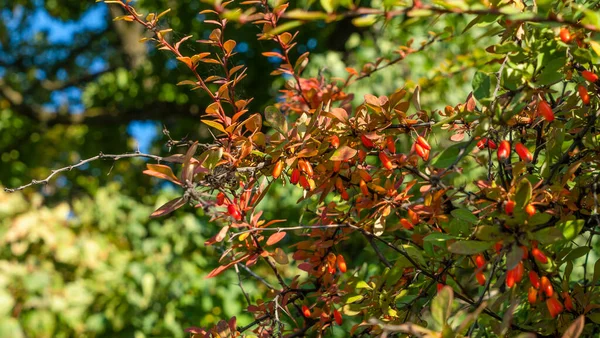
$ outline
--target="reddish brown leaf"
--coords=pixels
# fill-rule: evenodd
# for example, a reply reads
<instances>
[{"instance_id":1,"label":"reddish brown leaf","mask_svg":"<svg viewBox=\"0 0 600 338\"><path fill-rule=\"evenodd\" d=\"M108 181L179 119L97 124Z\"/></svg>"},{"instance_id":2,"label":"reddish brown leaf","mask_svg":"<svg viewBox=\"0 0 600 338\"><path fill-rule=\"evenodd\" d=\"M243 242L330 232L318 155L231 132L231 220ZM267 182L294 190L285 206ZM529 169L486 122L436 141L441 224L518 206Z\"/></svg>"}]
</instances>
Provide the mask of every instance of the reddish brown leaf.
<instances>
[{"instance_id":1,"label":"reddish brown leaf","mask_svg":"<svg viewBox=\"0 0 600 338\"><path fill-rule=\"evenodd\" d=\"M344 145L339 148L334 152L330 158L331 161L343 161L348 160L354 157L358 153L358 149L354 149Z\"/></svg>"},{"instance_id":2,"label":"reddish brown leaf","mask_svg":"<svg viewBox=\"0 0 600 338\"><path fill-rule=\"evenodd\" d=\"M183 206L186 202L184 198L180 197L170 201L163 205L153 212L150 216L152 218L160 217L170 213Z\"/></svg>"}]
</instances>

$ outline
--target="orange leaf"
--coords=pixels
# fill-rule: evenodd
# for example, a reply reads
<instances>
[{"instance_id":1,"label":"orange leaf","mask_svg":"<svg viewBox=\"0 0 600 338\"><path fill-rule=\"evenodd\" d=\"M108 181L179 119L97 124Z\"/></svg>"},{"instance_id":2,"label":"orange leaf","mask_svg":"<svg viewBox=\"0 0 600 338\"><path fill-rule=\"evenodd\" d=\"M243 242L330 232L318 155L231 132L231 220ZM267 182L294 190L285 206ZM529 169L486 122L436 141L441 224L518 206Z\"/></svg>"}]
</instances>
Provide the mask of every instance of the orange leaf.
<instances>
[{"instance_id":1,"label":"orange leaf","mask_svg":"<svg viewBox=\"0 0 600 338\"><path fill-rule=\"evenodd\" d=\"M176 184L181 185L177 177L173 174L172 170L169 166L165 165L157 164L147 164L148 170L143 171L144 174L171 181Z\"/></svg>"},{"instance_id":2,"label":"orange leaf","mask_svg":"<svg viewBox=\"0 0 600 338\"><path fill-rule=\"evenodd\" d=\"M277 232L269 237L266 243L268 246L273 245L277 243L283 239L286 235L286 232Z\"/></svg>"}]
</instances>

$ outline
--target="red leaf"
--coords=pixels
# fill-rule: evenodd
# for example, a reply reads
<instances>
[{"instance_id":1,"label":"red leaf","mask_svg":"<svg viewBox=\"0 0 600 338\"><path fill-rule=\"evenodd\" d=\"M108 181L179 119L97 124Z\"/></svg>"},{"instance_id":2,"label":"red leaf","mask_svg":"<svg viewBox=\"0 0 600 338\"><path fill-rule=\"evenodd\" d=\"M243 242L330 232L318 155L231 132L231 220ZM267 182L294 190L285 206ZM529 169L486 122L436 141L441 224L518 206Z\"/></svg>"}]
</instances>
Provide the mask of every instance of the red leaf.
<instances>
[{"instance_id":1,"label":"red leaf","mask_svg":"<svg viewBox=\"0 0 600 338\"><path fill-rule=\"evenodd\" d=\"M311 272L312 270L312 265L309 263L304 262L304 263L299 264L298 267L299 269L307 272Z\"/></svg>"},{"instance_id":2,"label":"red leaf","mask_svg":"<svg viewBox=\"0 0 600 338\"><path fill-rule=\"evenodd\" d=\"M224 271L230 266L228 265L224 265L226 266L220 266L211 271L205 278L207 279L212 278L218 275Z\"/></svg>"},{"instance_id":3,"label":"red leaf","mask_svg":"<svg viewBox=\"0 0 600 338\"><path fill-rule=\"evenodd\" d=\"M184 198L180 197L170 201L163 205L153 212L150 216L152 218L160 217L170 213L174 211L184 205L185 205L186 201Z\"/></svg>"},{"instance_id":4,"label":"red leaf","mask_svg":"<svg viewBox=\"0 0 600 338\"><path fill-rule=\"evenodd\" d=\"M266 243L268 246L273 245L277 243L281 240L286 236L286 232L277 232L269 237Z\"/></svg>"}]
</instances>

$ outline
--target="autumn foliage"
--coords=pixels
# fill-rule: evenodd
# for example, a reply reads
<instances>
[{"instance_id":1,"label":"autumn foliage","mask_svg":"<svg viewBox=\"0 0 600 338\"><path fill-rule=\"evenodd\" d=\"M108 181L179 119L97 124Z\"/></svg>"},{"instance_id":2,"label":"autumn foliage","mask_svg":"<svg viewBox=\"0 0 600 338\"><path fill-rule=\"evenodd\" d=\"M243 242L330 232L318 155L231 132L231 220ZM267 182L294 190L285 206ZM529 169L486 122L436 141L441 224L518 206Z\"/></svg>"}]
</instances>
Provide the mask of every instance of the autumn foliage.
<instances>
[{"instance_id":1,"label":"autumn foliage","mask_svg":"<svg viewBox=\"0 0 600 338\"><path fill-rule=\"evenodd\" d=\"M240 267L265 266L270 273L253 280L256 284L266 283L267 291L246 308L256 321L238 324L235 318L225 318L215 327L187 329L194 338L251 335L263 337L342 334L346 336L386 335L395 332L429 337L494 336L534 333L542 337L566 334L570 337L598 334L600 319L600 267L597 248L598 214L598 97L599 24L596 10L569 2L545 2L534 7L520 1L427 3L423 1L389 2L383 7L362 7L351 1L323 1L307 10L282 1L251 0L247 1L208 1L212 7L201 12L212 32L206 39L171 39L169 30L159 23L168 12L142 14L128 2L104 1L111 6L120 6L127 14L117 19L144 26L153 35L146 40L170 54L187 68L190 79L179 83L212 99L199 120L216 136L210 145L192 141L184 153L163 158L161 164L149 164L144 174L170 181L181 188L181 196L160 207L150 217L162 217L180 208L204 208L222 227L205 245L219 247L218 267L206 275L208 279ZM497 44L486 46L491 60L473 72L473 92L459 102L436 102L444 109L423 110L420 86L414 85L379 96L355 97L352 88L364 78L394 65L414 53L427 53L427 43L414 48L411 41L402 41L392 57L380 56L360 69L347 68L345 78L311 77L303 74L312 56L295 50L301 25L315 21L330 22L350 17L361 28L402 17L412 21L452 15L470 15L473 20L466 29L478 25L497 38ZM265 43L264 57L279 60L271 75L286 79L275 103L258 112L249 110L252 99L235 91L252 65L233 64L237 42L228 38L229 27L260 26L257 38ZM302 193L301 201L312 202L302 219L265 219L259 204L274 184ZM368 263L358 264L351 253L356 250L373 252ZM187 43L200 45L198 54L184 55L179 47ZM219 74L206 75L198 70L201 64L217 65ZM476 179L466 181L459 178L476 167ZM358 237L363 246L349 249L346 245Z\"/></svg>"}]
</instances>

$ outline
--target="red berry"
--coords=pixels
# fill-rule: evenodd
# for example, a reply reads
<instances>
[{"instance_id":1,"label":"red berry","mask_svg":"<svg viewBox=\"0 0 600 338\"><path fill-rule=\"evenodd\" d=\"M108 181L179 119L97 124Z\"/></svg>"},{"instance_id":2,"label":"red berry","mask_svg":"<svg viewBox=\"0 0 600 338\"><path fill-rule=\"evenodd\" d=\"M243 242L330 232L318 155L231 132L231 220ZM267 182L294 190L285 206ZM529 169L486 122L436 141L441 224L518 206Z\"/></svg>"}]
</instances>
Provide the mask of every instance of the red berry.
<instances>
[{"instance_id":1,"label":"red berry","mask_svg":"<svg viewBox=\"0 0 600 338\"><path fill-rule=\"evenodd\" d=\"M561 40L565 43L569 43L571 40L571 35L568 29L566 28L561 28L559 35L560 35Z\"/></svg>"},{"instance_id":2,"label":"red berry","mask_svg":"<svg viewBox=\"0 0 600 338\"><path fill-rule=\"evenodd\" d=\"M545 100L541 100L538 105L537 111L539 115L543 116L546 121L551 122L554 120L554 114L551 107L550 106Z\"/></svg>"},{"instance_id":3,"label":"red berry","mask_svg":"<svg viewBox=\"0 0 600 338\"><path fill-rule=\"evenodd\" d=\"M578 85L578 91L583 103L587 106L590 102L590 96L585 86L581 85Z\"/></svg>"},{"instance_id":4,"label":"red berry","mask_svg":"<svg viewBox=\"0 0 600 338\"><path fill-rule=\"evenodd\" d=\"M240 221L242 218L242 216L238 209L237 209L235 205L231 204L230 204L227 206L229 215L233 217L235 220Z\"/></svg>"},{"instance_id":5,"label":"red berry","mask_svg":"<svg viewBox=\"0 0 600 338\"><path fill-rule=\"evenodd\" d=\"M514 269L512 270L507 271L506 278L506 285L508 288L512 288L514 286L516 278L515 277L515 271Z\"/></svg>"},{"instance_id":6,"label":"red berry","mask_svg":"<svg viewBox=\"0 0 600 338\"><path fill-rule=\"evenodd\" d=\"M539 289L540 285L540 280L538 274L534 271L530 271L529 274L529 278L532 285L535 289Z\"/></svg>"},{"instance_id":7,"label":"red berry","mask_svg":"<svg viewBox=\"0 0 600 338\"><path fill-rule=\"evenodd\" d=\"M397 153L396 152L395 140L394 137L390 136L386 138L386 146L389 152L393 154Z\"/></svg>"},{"instance_id":8,"label":"red berry","mask_svg":"<svg viewBox=\"0 0 600 338\"><path fill-rule=\"evenodd\" d=\"M594 83L598 81L599 77L593 72L585 70L586 71L582 71L581 74L587 81Z\"/></svg>"},{"instance_id":9,"label":"red berry","mask_svg":"<svg viewBox=\"0 0 600 338\"><path fill-rule=\"evenodd\" d=\"M226 197L224 193L223 192L219 192L216 197L216 202L219 206L223 205Z\"/></svg>"},{"instance_id":10,"label":"red berry","mask_svg":"<svg viewBox=\"0 0 600 338\"><path fill-rule=\"evenodd\" d=\"M513 212L516 204L514 201L510 200L509 200L505 203L504 207L505 213L509 215L512 215Z\"/></svg>"},{"instance_id":11,"label":"red berry","mask_svg":"<svg viewBox=\"0 0 600 338\"><path fill-rule=\"evenodd\" d=\"M563 311L563 306L558 299L554 298L549 298L546 300L546 304L552 318L554 318Z\"/></svg>"},{"instance_id":12,"label":"red berry","mask_svg":"<svg viewBox=\"0 0 600 338\"><path fill-rule=\"evenodd\" d=\"M477 272L475 276L476 276L477 281L480 286L484 286L486 282L486 278L483 272L479 271L480 272Z\"/></svg>"},{"instance_id":13,"label":"red berry","mask_svg":"<svg viewBox=\"0 0 600 338\"><path fill-rule=\"evenodd\" d=\"M521 159L522 160L526 162L530 162L533 160L533 156L531 152L521 143L517 143L515 146L515 149L517 153Z\"/></svg>"},{"instance_id":14,"label":"red berry","mask_svg":"<svg viewBox=\"0 0 600 338\"><path fill-rule=\"evenodd\" d=\"M305 305L303 305L302 308L302 312L304 316L304 317L309 318L311 316L311 312L309 308Z\"/></svg>"},{"instance_id":15,"label":"red berry","mask_svg":"<svg viewBox=\"0 0 600 338\"><path fill-rule=\"evenodd\" d=\"M548 260L546 256L536 247L537 248L533 248L531 251L532 256L539 262L543 264L549 263L548 262Z\"/></svg>"},{"instance_id":16,"label":"red berry","mask_svg":"<svg viewBox=\"0 0 600 338\"><path fill-rule=\"evenodd\" d=\"M510 145L509 141L505 140L502 140L500 144L497 151L498 161L502 162L508 159L510 155Z\"/></svg>"},{"instance_id":17,"label":"red berry","mask_svg":"<svg viewBox=\"0 0 600 338\"><path fill-rule=\"evenodd\" d=\"M368 148L372 148L374 145L372 141L367 137L365 135L361 135L361 140L364 146Z\"/></svg>"},{"instance_id":18,"label":"red berry","mask_svg":"<svg viewBox=\"0 0 600 338\"><path fill-rule=\"evenodd\" d=\"M486 263L484 256L482 254L478 254L475 258L475 262L477 267L480 268L482 268Z\"/></svg>"},{"instance_id":19,"label":"red berry","mask_svg":"<svg viewBox=\"0 0 600 338\"><path fill-rule=\"evenodd\" d=\"M339 325L342 325L342 316L340 312L336 309L334 309L333 313L335 322Z\"/></svg>"},{"instance_id":20,"label":"red berry","mask_svg":"<svg viewBox=\"0 0 600 338\"><path fill-rule=\"evenodd\" d=\"M294 184L294 185L298 183L300 179L301 174L299 169L295 168L296 169L293 169L290 179L290 183Z\"/></svg>"},{"instance_id":21,"label":"red berry","mask_svg":"<svg viewBox=\"0 0 600 338\"><path fill-rule=\"evenodd\" d=\"M565 309L569 311L573 311L574 307L573 304L572 299L570 296L567 292L563 292L562 295L564 299L564 303Z\"/></svg>"}]
</instances>

